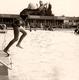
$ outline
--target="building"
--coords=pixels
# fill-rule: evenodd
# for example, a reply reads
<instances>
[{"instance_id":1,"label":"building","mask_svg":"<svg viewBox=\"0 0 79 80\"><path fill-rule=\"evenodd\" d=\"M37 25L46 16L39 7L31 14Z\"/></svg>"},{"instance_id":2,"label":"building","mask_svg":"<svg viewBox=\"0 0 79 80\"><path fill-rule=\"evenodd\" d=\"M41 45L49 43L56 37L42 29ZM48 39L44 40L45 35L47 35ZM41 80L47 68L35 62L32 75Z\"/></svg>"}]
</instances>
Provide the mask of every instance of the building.
<instances>
[{"instance_id":1,"label":"building","mask_svg":"<svg viewBox=\"0 0 79 80\"><path fill-rule=\"evenodd\" d=\"M58 16L43 16L33 15L29 15L27 19L26 17L26 26L27 24L26 28L28 28L28 22L31 26L32 27L41 28L40 24L41 25L42 24L44 26L51 26L53 28L69 28L73 25L77 25L75 24L79 23L79 17L72 17ZM5 24L8 26L6 27L11 27L11 25L14 21L15 17L16 18L20 16L16 14L0 14L0 24ZM64 23L64 27L63 25ZM70 25L71 25L71 26L70 27Z\"/></svg>"},{"instance_id":2,"label":"building","mask_svg":"<svg viewBox=\"0 0 79 80\"><path fill-rule=\"evenodd\" d=\"M0 14L0 24L5 24L9 27L10 27L15 18L19 16L20 15L10 14Z\"/></svg>"},{"instance_id":3,"label":"building","mask_svg":"<svg viewBox=\"0 0 79 80\"><path fill-rule=\"evenodd\" d=\"M32 27L36 26L37 28L41 28L40 24L41 25L42 24L44 26L51 26L53 28L59 27L60 28L63 23L64 20L61 18L59 18L55 16L41 16L33 15L29 15L26 21L28 21L25 23L29 23Z\"/></svg>"}]
</instances>

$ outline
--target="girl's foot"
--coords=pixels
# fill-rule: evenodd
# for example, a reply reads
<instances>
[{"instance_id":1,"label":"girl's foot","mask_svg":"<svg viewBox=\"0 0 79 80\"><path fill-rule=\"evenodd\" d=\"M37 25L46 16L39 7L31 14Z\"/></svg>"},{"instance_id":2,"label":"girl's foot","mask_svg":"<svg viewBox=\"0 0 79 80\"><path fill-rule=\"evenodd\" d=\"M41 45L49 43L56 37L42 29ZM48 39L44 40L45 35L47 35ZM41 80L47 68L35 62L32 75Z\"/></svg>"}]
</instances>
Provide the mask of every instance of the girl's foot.
<instances>
[{"instance_id":1,"label":"girl's foot","mask_svg":"<svg viewBox=\"0 0 79 80\"><path fill-rule=\"evenodd\" d=\"M7 57L11 56L10 55L6 50L2 50L7 54L6 57Z\"/></svg>"},{"instance_id":2,"label":"girl's foot","mask_svg":"<svg viewBox=\"0 0 79 80\"><path fill-rule=\"evenodd\" d=\"M19 45L15 45L18 47L22 49L24 48Z\"/></svg>"},{"instance_id":3,"label":"girl's foot","mask_svg":"<svg viewBox=\"0 0 79 80\"><path fill-rule=\"evenodd\" d=\"M11 55L7 53L6 57L9 57Z\"/></svg>"}]
</instances>

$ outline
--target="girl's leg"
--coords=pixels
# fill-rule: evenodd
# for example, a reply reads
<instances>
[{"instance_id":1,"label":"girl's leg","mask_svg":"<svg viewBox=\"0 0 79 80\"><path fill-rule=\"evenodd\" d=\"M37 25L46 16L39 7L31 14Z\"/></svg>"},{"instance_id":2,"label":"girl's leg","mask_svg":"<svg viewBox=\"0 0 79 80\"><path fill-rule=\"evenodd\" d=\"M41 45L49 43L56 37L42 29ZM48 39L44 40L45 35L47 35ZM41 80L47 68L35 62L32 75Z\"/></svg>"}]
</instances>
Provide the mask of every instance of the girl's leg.
<instances>
[{"instance_id":1,"label":"girl's leg","mask_svg":"<svg viewBox=\"0 0 79 80\"><path fill-rule=\"evenodd\" d=\"M19 34L19 28L17 27L12 28L14 29L14 37L9 43L4 50L4 52L6 52L7 54L7 52L12 45L18 40Z\"/></svg>"},{"instance_id":2,"label":"girl's leg","mask_svg":"<svg viewBox=\"0 0 79 80\"><path fill-rule=\"evenodd\" d=\"M22 48L20 45L22 41L27 34L24 28L22 27L19 28L20 32L22 32L22 34L16 46Z\"/></svg>"}]
</instances>

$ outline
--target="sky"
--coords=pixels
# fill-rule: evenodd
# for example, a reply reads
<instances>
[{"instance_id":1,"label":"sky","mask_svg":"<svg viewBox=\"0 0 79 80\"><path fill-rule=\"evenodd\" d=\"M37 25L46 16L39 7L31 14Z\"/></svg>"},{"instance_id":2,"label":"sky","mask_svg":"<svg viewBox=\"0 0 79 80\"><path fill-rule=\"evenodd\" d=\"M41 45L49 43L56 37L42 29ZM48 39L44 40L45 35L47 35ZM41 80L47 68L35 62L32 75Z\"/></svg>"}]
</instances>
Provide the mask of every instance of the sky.
<instances>
[{"instance_id":1,"label":"sky","mask_svg":"<svg viewBox=\"0 0 79 80\"><path fill-rule=\"evenodd\" d=\"M52 13L56 16L62 16L62 15L66 16L70 16L74 17L72 16L79 17L79 9L78 11L79 4L79 0L42 0L44 4L45 3L51 3L52 7ZM0 0L0 14L19 14L24 8L28 8L27 7L30 2L34 4L35 5L39 3L39 0Z\"/></svg>"}]
</instances>

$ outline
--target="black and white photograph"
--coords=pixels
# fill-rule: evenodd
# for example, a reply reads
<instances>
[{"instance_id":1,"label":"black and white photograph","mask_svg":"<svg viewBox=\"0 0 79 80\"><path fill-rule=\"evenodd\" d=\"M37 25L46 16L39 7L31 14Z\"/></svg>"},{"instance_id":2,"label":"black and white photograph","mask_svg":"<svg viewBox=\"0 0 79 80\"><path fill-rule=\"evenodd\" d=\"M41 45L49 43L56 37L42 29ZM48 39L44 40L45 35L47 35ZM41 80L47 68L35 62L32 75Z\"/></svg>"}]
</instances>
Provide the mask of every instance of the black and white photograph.
<instances>
[{"instance_id":1,"label":"black and white photograph","mask_svg":"<svg viewBox=\"0 0 79 80\"><path fill-rule=\"evenodd\" d=\"M78 12L79 1L77 0L0 0L0 80L79 80L79 10Z\"/></svg>"}]
</instances>

